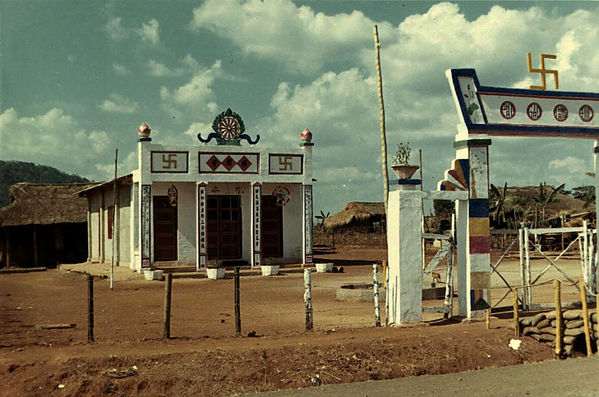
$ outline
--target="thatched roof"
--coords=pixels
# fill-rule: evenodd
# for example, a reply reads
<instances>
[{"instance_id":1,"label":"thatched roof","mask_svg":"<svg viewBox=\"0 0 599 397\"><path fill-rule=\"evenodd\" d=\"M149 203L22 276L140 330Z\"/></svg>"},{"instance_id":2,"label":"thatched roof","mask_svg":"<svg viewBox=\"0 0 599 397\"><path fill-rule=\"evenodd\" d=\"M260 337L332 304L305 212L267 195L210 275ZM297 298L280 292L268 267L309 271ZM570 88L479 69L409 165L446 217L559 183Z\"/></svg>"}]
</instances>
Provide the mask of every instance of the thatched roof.
<instances>
[{"instance_id":1,"label":"thatched roof","mask_svg":"<svg viewBox=\"0 0 599 397\"><path fill-rule=\"evenodd\" d=\"M360 221L369 220L375 216L385 216L385 212L384 203L362 202L349 202L342 211L331 216L324 221L324 227L328 229L333 229L349 225L355 221Z\"/></svg>"},{"instance_id":2,"label":"thatched roof","mask_svg":"<svg viewBox=\"0 0 599 397\"><path fill-rule=\"evenodd\" d=\"M584 203L583 201L564 194L556 194L556 201L549 203L546 208L546 217L558 216L566 214L570 214L595 210L593 205L588 208L584 208ZM538 197L539 191L539 186L527 186L525 187L508 187L507 191L509 195L515 195L527 197L533 200L533 197ZM553 186L547 185L546 195L552 194L554 188ZM531 205L535 205L534 204L531 200Z\"/></svg>"},{"instance_id":3,"label":"thatched roof","mask_svg":"<svg viewBox=\"0 0 599 397\"><path fill-rule=\"evenodd\" d=\"M85 223L88 205L86 198L80 198L77 193L83 189L97 184L34 184L21 182L11 186L9 192L11 204L0 209L0 226L43 225L61 223Z\"/></svg>"}]
</instances>

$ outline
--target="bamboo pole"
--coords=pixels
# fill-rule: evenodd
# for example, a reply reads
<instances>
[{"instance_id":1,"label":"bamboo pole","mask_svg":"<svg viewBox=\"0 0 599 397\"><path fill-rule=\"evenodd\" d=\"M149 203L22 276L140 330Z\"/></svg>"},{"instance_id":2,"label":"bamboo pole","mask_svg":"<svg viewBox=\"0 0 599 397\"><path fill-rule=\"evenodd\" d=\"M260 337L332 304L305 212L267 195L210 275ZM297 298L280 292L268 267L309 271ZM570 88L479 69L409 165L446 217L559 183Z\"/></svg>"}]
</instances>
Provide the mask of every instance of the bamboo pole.
<instances>
[{"instance_id":1,"label":"bamboo pole","mask_svg":"<svg viewBox=\"0 0 599 397\"><path fill-rule=\"evenodd\" d=\"M94 306L93 283L93 278L92 274L87 276L88 286L88 342L94 342Z\"/></svg>"},{"instance_id":2,"label":"bamboo pole","mask_svg":"<svg viewBox=\"0 0 599 397\"><path fill-rule=\"evenodd\" d=\"M490 328L490 317L491 309L486 309L485 312L485 325L487 330L491 329Z\"/></svg>"},{"instance_id":3,"label":"bamboo pole","mask_svg":"<svg viewBox=\"0 0 599 397\"><path fill-rule=\"evenodd\" d=\"M553 285L555 292L556 321L556 329L555 352L556 355L560 355L562 350L562 324L561 301L561 285L559 280L555 279Z\"/></svg>"},{"instance_id":4,"label":"bamboo pole","mask_svg":"<svg viewBox=\"0 0 599 397\"><path fill-rule=\"evenodd\" d=\"M587 352L587 356L591 356L592 352L590 335L589 324L589 315L587 302L586 287L584 281L580 280L579 282L580 286L581 299L582 305L582 310L584 325L585 339Z\"/></svg>"},{"instance_id":5,"label":"bamboo pole","mask_svg":"<svg viewBox=\"0 0 599 397\"><path fill-rule=\"evenodd\" d=\"M513 288L513 313L515 332L515 339L519 339L520 335L519 317L518 308L518 293L517 288Z\"/></svg>"},{"instance_id":6,"label":"bamboo pole","mask_svg":"<svg viewBox=\"0 0 599 397\"><path fill-rule=\"evenodd\" d=\"M112 230L112 242L111 246L112 250L111 264L110 275L110 290L113 290L114 277L115 255L115 250L117 238L116 239L117 234L115 226L116 222L115 221L117 214L117 206L116 202L117 188L117 175L118 149L115 150L114 175L113 198L113 205Z\"/></svg>"},{"instance_id":7,"label":"bamboo pole","mask_svg":"<svg viewBox=\"0 0 599 397\"><path fill-rule=\"evenodd\" d=\"M385 276L385 325L388 326L389 324L389 274L388 270L387 261L383 261L383 265L385 270L384 278Z\"/></svg>"},{"instance_id":8,"label":"bamboo pole","mask_svg":"<svg viewBox=\"0 0 599 397\"><path fill-rule=\"evenodd\" d=\"M375 314L375 327L381 327L380 314L379 299L378 276L378 267L377 263L372 265L373 271L373 294Z\"/></svg>"},{"instance_id":9,"label":"bamboo pole","mask_svg":"<svg viewBox=\"0 0 599 397\"><path fill-rule=\"evenodd\" d=\"M526 285L525 267L524 250L524 231L521 227L518 230L519 253L520 273L521 283L523 286ZM526 288L522 288L522 303L527 302L527 292Z\"/></svg>"},{"instance_id":10,"label":"bamboo pole","mask_svg":"<svg viewBox=\"0 0 599 397\"><path fill-rule=\"evenodd\" d=\"M378 95L380 107L380 128L381 150L381 163L383 178L385 213L387 215L389 191L389 178L387 164L387 146L385 120L385 113L383 93L382 75L380 57L380 50L381 46L379 41L378 30L378 26L373 24L374 36L374 47L376 52L375 63L377 75L377 81Z\"/></svg>"},{"instance_id":11,"label":"bamboo pole","mask_svg":"<svg viewBox=\"0 0 599 397\"><path fill-rule=\"evenodd\" d=\"M529 236L529 230L527 227L524 229L525 263L525 287L527 291L526 296L527 297L526 302L523 302L523 309L530 310L532 303L532 288L530 284L531 280L530 254L529 245L530 245Z\"/></svg>"},{"instance_id":12,"label":"bamboo pole","mask_svg":"<svg viewBox=\"0 0 599 397\"><path fill-rule=\"evenodd\" d=\"M311 290L311 270L312 269L308 268L304 270L304 288L305 314L305 330L313 330L313 312Z\"/></svg>"},{"instance_id":13,"label":"bamboo pole","mask_svg":"<svg viewBox=\"0 0 599 397\"><path fill-rule=\"evenodd\" d=\"M163 323L164 327L163 334L163 339L167 340L170 339L170 332L171 310L172 284L172 274L166 274L165 290L164 311L164 318Z\"/></svg>"},{"instance_id":14,"label":"bamboo pole","mask_svg":"<svg viewBox=\"0 0 599 397\"><path fill-rule=\"evenodd\" d=\"M234 273L234 289L235 311L235 319L236 335L239 336L241 335L241 327L240 304L240 268L235 266Z\"/></svg>"}]
</instances>

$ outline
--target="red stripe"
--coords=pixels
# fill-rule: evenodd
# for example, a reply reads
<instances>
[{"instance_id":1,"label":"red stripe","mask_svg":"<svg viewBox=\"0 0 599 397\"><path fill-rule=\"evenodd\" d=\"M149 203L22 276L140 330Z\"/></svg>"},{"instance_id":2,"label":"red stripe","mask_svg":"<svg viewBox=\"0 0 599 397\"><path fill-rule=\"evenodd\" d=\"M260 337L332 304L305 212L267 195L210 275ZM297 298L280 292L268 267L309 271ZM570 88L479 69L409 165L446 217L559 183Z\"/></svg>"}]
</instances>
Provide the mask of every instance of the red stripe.
<instances>
[{"instance_id":1,"label":"red stripe","mask_svg":"<svg viewBox=\"0 0 599 397\"><path fill-rule=\"evenodd\" d=\"M470 236L469 240L470 244L470 254L485 254L490 253L490 236Z\"/></svg>"}]
</instances>

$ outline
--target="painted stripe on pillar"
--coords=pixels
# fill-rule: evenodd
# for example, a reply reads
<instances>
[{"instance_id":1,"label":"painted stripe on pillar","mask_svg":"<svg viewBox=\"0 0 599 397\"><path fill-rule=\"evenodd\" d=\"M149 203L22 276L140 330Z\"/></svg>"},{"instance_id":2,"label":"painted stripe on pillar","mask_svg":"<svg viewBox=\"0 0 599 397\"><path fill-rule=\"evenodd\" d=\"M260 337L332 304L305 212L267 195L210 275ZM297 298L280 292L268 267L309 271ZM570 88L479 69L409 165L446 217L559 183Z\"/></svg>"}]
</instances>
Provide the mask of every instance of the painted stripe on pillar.
<instances>
[{"instance_id":1,"label":"painted stripe on pillar","mask_svg":"<svg viewBox=\"0 0 599 397\"><path fill-rule=\"evenodd\" d=\"M312 242L313 216L312 189L312 185L304 185L303 188L304 214L304 232L304 263L313 263Z\"/></svg>"},{"instance_id":2,"label":"painted stripe on pillar","mask_svg":"<svg viewBox=\"0 0 599 397\"><path fill-rule=\"evenodd\" d=\"M490 227L489 222L489 218L469 218L469 236L489 236L489 231Z\"/></svg>"},{"instance_id":3,"label":"painted stripe on pillar","mask_svg":"<svg viewBox=\"0 0 599 397\"><path fill-rule=\"evenodd\" d=\"M198 229L199 237L198 241L199 257L200 261L199 264L198 269L203 269L207 267L207 234L206 211L207 206L206 183L200 183L198 186L198 204L199 208L198 215Z\"/></svg>"},{"instance_id":4,"label":"painted stripe on pillar","mask_svg":"<svg viewBox=\"0 0 599 397\"><path fill-rule=\"evenodd\" d=\"M485 254L490 253L490 236L469 236L469 250L470 254Z\"/></svg>"},{"instance_id":5,"label":"painted stripe on pillar","mask_svg":"<svg viewBox=\"0 0 599 397\"><path fill-rule=\"evenodd\" d=\"M253 220L252 218L253 236L253 249L252 264L255 268L261 266L261 197L262 193L261 184L257 181L252 188L253 199L252 200L253 205L252 206Z\"/></svg>"},{"instance_id":6,"label":"painted stripe on pillar","mask_svg":"<svg viewBox=\"0 0 599 397\"><path fill-rule=\"evenodd\" d=\"M151 268L151 235L150 237L151 229L151 185L142 185L141 215L141 248L142 268Z\"/></svg>"},{"instance_id":7,"label":"painted stripe on pillar","mask_svg":"<svg viewBox=\"0 0 599 397\"><path fill-rule=\"evenodd\" d=\"M488 199L470 199L468 204L469 206L469 215L468 213L469 218L489 218L489 203Z\"/></svg>"}]
</instances>

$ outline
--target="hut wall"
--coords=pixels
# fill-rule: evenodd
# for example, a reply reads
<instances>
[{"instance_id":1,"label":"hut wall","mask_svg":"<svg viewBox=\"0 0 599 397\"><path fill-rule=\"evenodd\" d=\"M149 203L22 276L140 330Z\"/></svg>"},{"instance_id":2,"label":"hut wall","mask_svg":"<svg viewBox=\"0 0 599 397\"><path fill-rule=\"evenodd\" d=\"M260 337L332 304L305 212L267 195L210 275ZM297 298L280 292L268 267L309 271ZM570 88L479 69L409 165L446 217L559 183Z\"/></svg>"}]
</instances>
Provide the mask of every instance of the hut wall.
<instances>
[{"instance_id":1,"label":"hut wall","mask_svg":"<svg viewBox=\"0 0 599 397\"><path fill-rule=\"evenodd\" d=\"M118 261L120 265L130 266L131 262L131 185L120 185L119 188L117 225L118 231L117 235L118 241Z\"/></svg>"},{"instance_id":2,"label":"hut wall","mask_svg":"<svg viewBox=\"0 0 599 397\"><path fill-rule=\"evenodd\" d=\"M95 262L100 262L100 230L101 226L100 221L100 211L102 204L102 192L98 191L90 193L90 227L91 237L89 240L91 244L88 248L89 254L89 258Z\"/></svg>"}]
</instances>

